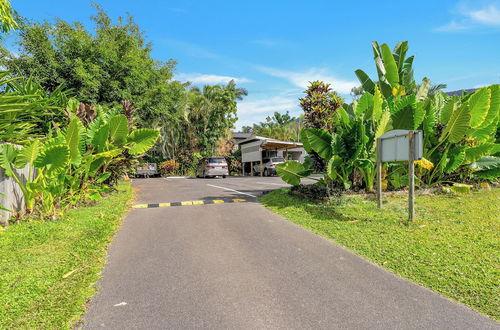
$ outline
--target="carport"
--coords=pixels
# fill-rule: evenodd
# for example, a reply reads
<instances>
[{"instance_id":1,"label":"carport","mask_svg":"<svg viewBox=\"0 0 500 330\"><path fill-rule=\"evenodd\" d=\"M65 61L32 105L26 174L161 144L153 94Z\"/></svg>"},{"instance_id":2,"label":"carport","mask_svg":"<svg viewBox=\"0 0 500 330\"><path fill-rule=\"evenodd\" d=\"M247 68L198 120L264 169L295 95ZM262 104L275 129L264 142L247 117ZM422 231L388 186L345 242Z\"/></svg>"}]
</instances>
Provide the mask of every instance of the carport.
<instances>
[{"instance_id":1,"label":"carport","mask_svg":"<svg viewBox=\"0 0 500 330\"><path fill-rule=\"evenodd\" d=\"M256 163L260 163L260 176L263 176L263 158L270 157L276 157L281 156L288 160L294 160L302 162L306 153L301 142L282 141L258 136L251 136L251 137L239 143L242 156L242 173L244 177L247 174L254 175L254 171L253 167ZM245 170L246 166L250 169Z\"/></svg>"}]
</instances>

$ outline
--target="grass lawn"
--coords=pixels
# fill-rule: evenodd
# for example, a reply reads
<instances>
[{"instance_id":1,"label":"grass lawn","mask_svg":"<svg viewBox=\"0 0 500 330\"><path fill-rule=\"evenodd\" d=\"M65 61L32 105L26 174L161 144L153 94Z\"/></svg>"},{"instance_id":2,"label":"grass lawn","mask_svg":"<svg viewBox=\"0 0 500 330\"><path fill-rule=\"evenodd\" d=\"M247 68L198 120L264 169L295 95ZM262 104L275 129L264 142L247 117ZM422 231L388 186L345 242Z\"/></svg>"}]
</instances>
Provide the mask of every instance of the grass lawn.
<instances>
[{"instance_id":1,"label":"grass lawn","mask_svg":"<svg viewBox=\"0 0 500 330\"><path fill-rule=\"evenodd\" d=\"M416 222L407 226L400 223L407 219L407 195L386 196L382 211L376 208L376 202L360 196L344 196L338 204L320 204L302 200L291 196L284 190L275 191L261 197L261 202L273 211L292 221L349 249L375 263L395 273L462 303L497 320L500 319L499 291L500 277L499 267L500 261L500 241L499 236L500 214L500 189L496 188L459 196L439 195L430 196L416 195Z\"/></svg>"},{"instance_id":2,"label":"grass lawn","mask_svg":"<svg viewBox=\"0 0 500 330\"><path fill-rule=\"evenodd\" d=\"M69 328L79 320L85 310L85 304L97 292L93 284L98 281L104 264L107 247L120 224L122 217L129 206L132 195L130 183L121 183L118 187L119 191L103 199L99 204L70 210L57 220L48 222L34 221L9 226L5 231L0 231L0 329L36 328L41 329Z\"/></svg>"}]
</instances>

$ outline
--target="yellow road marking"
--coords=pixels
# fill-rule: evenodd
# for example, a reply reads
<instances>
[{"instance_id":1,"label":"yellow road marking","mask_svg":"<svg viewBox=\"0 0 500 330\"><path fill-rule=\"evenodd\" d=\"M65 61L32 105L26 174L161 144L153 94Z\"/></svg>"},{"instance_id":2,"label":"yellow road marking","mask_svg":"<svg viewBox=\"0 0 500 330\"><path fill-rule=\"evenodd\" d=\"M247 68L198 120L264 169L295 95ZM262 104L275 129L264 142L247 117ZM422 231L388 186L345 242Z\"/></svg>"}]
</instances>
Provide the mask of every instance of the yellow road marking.
<instances>
[{"instance_id":1,"label":"yellow road marking","mask_svg":"<svg viewBox=\"0 0 500 330\"><path fill-rule=\"evenodd\" d=\"M192 201L192 205L203 205L204 203L204 201L202 200L195 200L197 201Z\"/></svg>"},{"instance_id":2,"label":"yellow road marking","mask_svg":"<svg viewBox=\"0 0 500 330\"><path fill-rule=\"evenodd\" d=\"M237 203L241 202L245 202L247 200L243 199L233 199L233 202Z\"/></svg>"},{"instance_id":3,"label":"yellow road marking","mask_svg":"<svg viewBox=\"0 0 500 330\"><path fill-rule=\"evenodd\" d=\"M137 204L132 206L134 208L146 208L149 206L146 204Z\"/></svg>"},{"instance_id":4,"label":"yellow road marking","mask_svg":"<svg viewBox=\"0 0 500 330\"><path fill-rule=\"evenodd\" d=\"M222 200L213 200L213 203L216 204L224 203L224 201Z\"/></svg>"},{"instance_id":5,"label":"yellow road marking","mask_svg":"<svg viewBox=\"0 0 500 330\"><path fill-rule=\"evenodd\" d=\"M171 205L171 203L159 203L159 207L170 207Z\"/></svg>"},{"instance_id":6,"label":"yellow road marking","mask_svg":"<svg viewBox=\"0 0 500 330\"><path fill-rule=\"evenodd\" d=\"M191 201L185 201L181 202L181 204L182 206L193 205L193 202Z\"/></svg>"}]
</instances>

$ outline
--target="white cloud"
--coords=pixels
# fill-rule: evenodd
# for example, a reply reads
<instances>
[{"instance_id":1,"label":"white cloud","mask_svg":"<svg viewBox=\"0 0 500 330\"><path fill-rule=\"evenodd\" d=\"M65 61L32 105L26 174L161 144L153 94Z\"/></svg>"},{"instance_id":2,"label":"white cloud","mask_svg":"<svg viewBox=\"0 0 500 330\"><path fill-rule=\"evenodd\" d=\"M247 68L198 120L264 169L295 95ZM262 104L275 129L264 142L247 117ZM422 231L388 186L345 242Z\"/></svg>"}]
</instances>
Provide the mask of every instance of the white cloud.
<instances>
[{"instance_id":1,"label":"white cloud","mask_svg":"<svg viewBox=\"0 0 500 330\"><path fill-rule=\"evenodd\" d=\"M476 10L465 11L464 14L474 21L480 24L500 26L500 10L494 5L492 4L487 7L482 9Z\"/></svg>"},{"instance_id":2,"label":"white cloud","mask_svg":"<svg viewBox=\"0 0 500 330\"><path fill-rule=\"evenodd\" d=\"M480 27L500 27L500 10L496 4L490 4L481 8L472 8L464 4L461 4L458 9L458 15L447 24L436 28L433 30L440 32L455 32L467 30Z\"/></svg>"},{"instance_id":3,"label":"white cloud","mask_svg":"<svg viewBox=\"0 0 500 330\"><path fill-rule=\"evenodd\" d=\"M341 79L330 74L326 69L318 68L312 68L303 72L298 72L286 71L267 67L259 66L257 69L269 75L285 79L294 85L303 89L307 88L310 82L320 80L331 84L332 89L342 94L349 94L352 88L360 84L355 81L352 81Z\"/></svg>"},{"instance_id":4,"label":"white cloud","mask_svg":"<svg viewBox=\"0 0 500 330\"><path fill-rule=\"evenodd\" d=\"M243 77L239 78L235 77L219 75L208 74L192 73L179 73L174 75L174 79L184 82L190 82L194 84L210 84L227 83L233 79L236 83L247 83L252 81Z\"/></svg>"},{"instance_id":5,"label":"white cloud","mask_svg":"<svg viewBox=\"0 0 500 330\"><path fill-rule=\"evenodd\" d=\"M442 32L453 32L467 30L469 27L463 24L455 22L454 20L447 24L436 28L435 31Z\"/></svg>"},{"instance_id":6,"label":"white cloud","mask_svg":"<svg viewBox=\"0 0 500 330\"><path fill-rule=\"evenodd\" d=\"M293 97L275 96L272 97L250 101L251 100L244 100L238 103L238 114L247 115L267 113L273 113L276 111L281 112L297 110L298 106L298 97Z\"/></svg>"}]
</instances>

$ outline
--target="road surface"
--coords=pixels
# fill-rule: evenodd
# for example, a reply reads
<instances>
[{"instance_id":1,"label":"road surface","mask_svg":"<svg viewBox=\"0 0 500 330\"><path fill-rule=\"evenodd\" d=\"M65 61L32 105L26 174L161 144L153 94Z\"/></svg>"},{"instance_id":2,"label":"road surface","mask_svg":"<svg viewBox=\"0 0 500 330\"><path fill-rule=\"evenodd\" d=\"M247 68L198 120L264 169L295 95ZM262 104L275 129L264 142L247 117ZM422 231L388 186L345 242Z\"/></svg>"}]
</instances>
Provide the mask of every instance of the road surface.
<instances>
[{"instance_id":1,"label":"road surface","mask_svg":"<svg viewBox=\"0 0 500 330\"><path fill-rule=\"evenodd\" d=\"M263 192L285 186L279 178L243 177L222 179L138 179L133 182L137 194L135 203L154 207L132 209L126 218L111 247L98 294L89 305L89 309L84 318L84 328L89 329L374 329L499 329L498 324L484 316L392 274L370 263L348 251L272 213L259 204L255 197ZM182 203L160 204L184 201L183 206L155 207L162 205L178 205Z\"/></svg>"}]
</instances>

